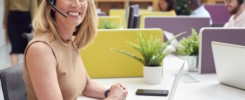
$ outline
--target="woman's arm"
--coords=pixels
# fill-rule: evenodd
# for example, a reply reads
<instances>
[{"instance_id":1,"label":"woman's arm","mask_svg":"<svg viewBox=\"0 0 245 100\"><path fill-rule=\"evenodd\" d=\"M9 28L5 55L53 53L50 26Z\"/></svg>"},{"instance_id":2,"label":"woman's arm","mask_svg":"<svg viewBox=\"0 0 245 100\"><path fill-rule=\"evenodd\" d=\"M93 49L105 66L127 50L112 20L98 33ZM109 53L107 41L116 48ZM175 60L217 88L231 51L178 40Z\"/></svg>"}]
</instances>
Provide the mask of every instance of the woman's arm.
<instances>
[{"instance_id":1,"label":"woman's arm","mask_svg":"<svg viewBox=\"0 0 245 100\"><path fill-rule=\"evenodd\" d=\"M128 92L127 88L121 84L119 83L117 83L111 86L110 89L109 94L108 92L108 97L105 97L105 92L107 89L95 81L91 79L90 78L87 73L87 81L86 86L83 92L84 95L89 97L101 99L108 100L126 100L126 99Z\"/></svg>"},{"instance_id":2,"label":"woman's arm","mask_svg":"<svg viewBox=\"0 0 245 100\"><path fill-rule=\"evenodd\" d=\"M34 90L38 99L39 100L63 100L62 97L61 91L59 87L56 70L57 63L54 55L51 48L46 44L42 42L38 42L31 44L29 48L26 53L26 57L25 58L27 67Z\"/></svg>"},{"instance_id":3,"label":"woman's arm","mask_svg":"<svg viewBox=\"0 0 245 100\"><path fill-rule=\"evenodd\" d=\"M83 95L90 97L101 99L104 99L105 98L104 94L107 89L106 88L95 81L91 79L90 78L87 74L87 81L86 86L83 92Z\"/></svg>"},{"instance_id":4,"label":"woman's arm","mask_svg":"<svg viewBox=\"0 0 245 100\"><path fill-rule=\"evenodd\" d=\"M111 86L110 91L108 94L108 97L106 97L104 96L106 89L102 86L96 82L90 79L89 78L85 89L83 92L84 95L90 97L101 99L108 100L126 100L128 92L127 88L122 85L123 84L117 83Z\"/></svg>"}]
</instances>

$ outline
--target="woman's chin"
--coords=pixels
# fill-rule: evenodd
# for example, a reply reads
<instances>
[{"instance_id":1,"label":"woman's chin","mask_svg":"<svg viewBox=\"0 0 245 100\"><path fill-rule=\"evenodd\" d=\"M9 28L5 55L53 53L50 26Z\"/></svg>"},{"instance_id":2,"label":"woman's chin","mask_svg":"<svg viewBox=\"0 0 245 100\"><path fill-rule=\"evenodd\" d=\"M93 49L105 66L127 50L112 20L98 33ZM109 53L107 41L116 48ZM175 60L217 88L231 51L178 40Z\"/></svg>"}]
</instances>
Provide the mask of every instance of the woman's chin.
<instances>
[{"instance_id":1,"label":"woman's chin","mask_svg":"<svg viewBox=\"0 0 245 100\"><path fill-rule=\"evenodd\" d=\"M75 26L75 27L81 24L81 21L69 21L69 22L71 26Z\"/></svg>"}]
</instances>

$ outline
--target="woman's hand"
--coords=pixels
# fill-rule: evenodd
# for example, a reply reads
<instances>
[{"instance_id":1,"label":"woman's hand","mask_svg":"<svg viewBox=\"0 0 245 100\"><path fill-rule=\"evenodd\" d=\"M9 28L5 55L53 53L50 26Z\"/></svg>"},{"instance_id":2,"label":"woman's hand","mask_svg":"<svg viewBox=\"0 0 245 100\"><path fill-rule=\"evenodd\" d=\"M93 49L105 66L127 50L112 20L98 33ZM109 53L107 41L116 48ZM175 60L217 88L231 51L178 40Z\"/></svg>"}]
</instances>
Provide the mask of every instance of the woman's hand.
<instances>
[{"instance_id":1,"label":"woman's hand","mask_svg":"<svg viewBox=\"0 0 245 100\"><path fill-rule=\"evenodd\" d=\"M104 100L126 100L126 99L128 92L127 88L121 84L119 83L112 85L110 89L110 91L108 96L109 97Z\"/></svg>"}]
</instances>

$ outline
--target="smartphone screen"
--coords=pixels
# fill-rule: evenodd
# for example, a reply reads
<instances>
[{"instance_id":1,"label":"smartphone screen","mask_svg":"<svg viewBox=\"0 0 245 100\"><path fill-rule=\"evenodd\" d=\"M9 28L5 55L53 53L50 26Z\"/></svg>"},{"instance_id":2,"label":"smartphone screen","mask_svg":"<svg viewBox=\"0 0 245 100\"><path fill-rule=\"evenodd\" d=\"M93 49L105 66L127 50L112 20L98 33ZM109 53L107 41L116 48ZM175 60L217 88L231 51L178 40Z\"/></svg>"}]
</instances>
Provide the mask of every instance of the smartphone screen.
<instances>
[{"instance_id":1,"label":"smartphone screen","mask_svg":"<svg viewBox=\"0 0 245 100\"><path fill-rule=\"evenodd\" d=\"M137 89L136 94L137 95L142 95L155 96L167 96L169 92L168 90L160 90L146 89Z\"/></svg>"}]
</instances>

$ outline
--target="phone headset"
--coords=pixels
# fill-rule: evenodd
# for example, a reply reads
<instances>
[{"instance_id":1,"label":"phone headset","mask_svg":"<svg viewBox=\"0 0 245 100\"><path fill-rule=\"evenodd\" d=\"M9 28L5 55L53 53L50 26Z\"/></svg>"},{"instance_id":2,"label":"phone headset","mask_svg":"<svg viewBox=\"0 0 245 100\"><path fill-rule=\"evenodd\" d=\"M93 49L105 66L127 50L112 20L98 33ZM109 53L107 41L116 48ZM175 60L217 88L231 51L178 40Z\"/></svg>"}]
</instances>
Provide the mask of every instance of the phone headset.
<instances>
[{"instance_id":1,"label":"phone headset","mask_svg":"<svg viewBox=\"0 0 245 100\"><path fill-rule=\"evenodd\" d=\"M67 17L67 15L59 10L55 5L56 1L57 0L46 0L46 2L52 6L55 10L56 11L62 15L62 16Z\"/></svg>"},{"instance_id":2,"label":"phone headset","mask_svg":"<svg viewBox=\"0 0 245 100\"><path fill-rule=\"evenodd\" d=\"M238 0L238 4L240 5L243 4L244 0Z\"/></svg>"}]
</instances>

